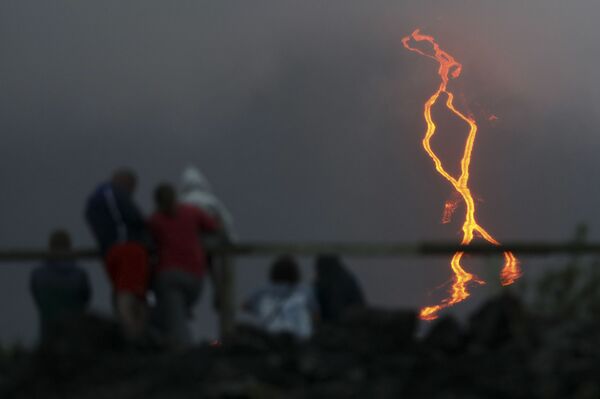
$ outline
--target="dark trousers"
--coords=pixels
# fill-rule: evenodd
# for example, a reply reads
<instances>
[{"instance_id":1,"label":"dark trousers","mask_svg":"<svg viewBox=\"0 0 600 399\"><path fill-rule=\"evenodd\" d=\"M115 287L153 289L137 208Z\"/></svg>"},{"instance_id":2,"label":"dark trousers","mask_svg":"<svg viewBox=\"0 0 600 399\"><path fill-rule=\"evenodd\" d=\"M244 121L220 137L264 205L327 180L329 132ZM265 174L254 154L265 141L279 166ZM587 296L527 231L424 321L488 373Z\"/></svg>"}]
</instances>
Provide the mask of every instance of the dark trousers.
<instances>
[{"instance_id":1,"label":"dark trousers","mask_svg":"<svg viewBox=\"0 0 600 399\"><path fill-rule=\"evenodd\" d=\"M173 347L185 347L191 345L192 341L191 333L188 324L191 312L199 297L202 289L203 279L195 275L181 270L173 269L159 272L156 276L155 285L155 289L157 300L157 310L161 325L164 331L167 344Z\"/></svg>"}]
</instances>

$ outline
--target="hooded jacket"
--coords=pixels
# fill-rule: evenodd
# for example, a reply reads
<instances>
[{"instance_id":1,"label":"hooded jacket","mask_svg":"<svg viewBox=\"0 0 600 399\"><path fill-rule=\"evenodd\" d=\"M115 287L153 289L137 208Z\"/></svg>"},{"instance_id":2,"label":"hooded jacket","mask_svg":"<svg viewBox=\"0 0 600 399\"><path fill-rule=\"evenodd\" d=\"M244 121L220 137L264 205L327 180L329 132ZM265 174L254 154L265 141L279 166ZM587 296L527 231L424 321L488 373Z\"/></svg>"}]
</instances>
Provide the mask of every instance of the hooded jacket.
<instances>
[{"instance_id":1,"label":"hooded jacket","mask_svg":"<svg viewBox=\"0 0 600 399\"><path fill-rule=\"evenodd\" d=\"M85 210L85 217L97 241L103 255L105 255L110 247L115 244L128 241L137 241L145 244L147 240L146 233L146 224L142 214L137 207L130 196L124 191L110 183L104 183L97 188L88 199Z\"/></svg>"},{"instance_id":2,"label":"hooded jacket","mask_svg":"<svg viewBox=\"0 0 600 399\"><path fill-rule=\"evenodd\" d=\"M216 196L213 192L209 182L203 174L196 168L191 166L185 169L182 175L181 186L182 190L180 198L182 203L193 205L219 220L223 226L224 232L229 240L234 240L235 234L233 224L233 219L230 213L220 200Z\"/></svg>"},{"instance_id":3,"label":"hooded jacket","mask_svg":"<svg viewBox=\"0 0 600 399\"><path fill-rule=\"evenodd\" d=\"M55 323L66 317L78 316L84 313L88 306L91 296L91 286L86 272L73 262L58 260L46 261L32 272L30 280L30 289L39 313L42 339L48 334Z\"/></svg>"}]
</instances>

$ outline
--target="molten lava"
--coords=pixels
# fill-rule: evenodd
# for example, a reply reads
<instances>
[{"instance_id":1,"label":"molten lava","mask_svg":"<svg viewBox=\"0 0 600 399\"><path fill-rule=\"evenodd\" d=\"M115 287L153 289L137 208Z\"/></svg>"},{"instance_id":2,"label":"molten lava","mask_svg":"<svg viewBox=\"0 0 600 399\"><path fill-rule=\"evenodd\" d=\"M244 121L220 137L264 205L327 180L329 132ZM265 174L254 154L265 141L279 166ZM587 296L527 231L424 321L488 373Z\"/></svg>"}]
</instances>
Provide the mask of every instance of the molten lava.
<instances>
[{"instance_id":1,"label":"molten lava","mask_svg":"<svg viewBox=\"0 0 600 399\"><path fill-rule=\"evenodd\" d=\"M501 245L486 230L477 223L476 216L475 202L468 185L471 156L478 128L477 124L472 116L468 116L456 109L453 102L454 94L448 88L449 80L459 78L463 66L449 54L441 49L433 37L423 34L417 29L409 36L403 38L402 43L406 49L435 60L439 63L438 74L441 80L438 88L425 103L423 113L427 127L422 143L425 150L434 163L437 172L450 182L465 204L466 212L462 228L463 236L461 244L466 245L471 243L476 233L488 242L494 245ZM455 177L445 170L442 162L431 146L431 140L436 132L436 125L432 118L431 110L442 93L446 95L445 106L455 115L467 124L469 130L460 164L460 176ZM484 282L465 270L461 264L464 252L460 251L454 254L450 263L454 276L451 292L451 296L443 300L439 304L421 309L420 316L422 320L432 320L437 318L440 310L460 302L469 297L468 284L472 282L484 284ZM505 262L501 274L501 285L511 285L521 274L518 260L512 253L507 251L504 255ZM443 222L448 222L457 205L457 201L448 201L445 206ZM433 53L411 46L410 41L419 42L425 42L432 46Z\"/></svg>"}]
</instances>

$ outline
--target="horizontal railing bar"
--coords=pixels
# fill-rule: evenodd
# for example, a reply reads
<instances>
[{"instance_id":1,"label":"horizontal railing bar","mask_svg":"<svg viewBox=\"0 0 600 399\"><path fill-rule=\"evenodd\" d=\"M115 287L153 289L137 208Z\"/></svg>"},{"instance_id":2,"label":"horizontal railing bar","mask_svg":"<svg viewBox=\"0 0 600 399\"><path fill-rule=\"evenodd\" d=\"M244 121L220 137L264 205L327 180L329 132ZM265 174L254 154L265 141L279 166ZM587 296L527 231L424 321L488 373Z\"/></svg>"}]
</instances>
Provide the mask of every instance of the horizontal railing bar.
<instances>
[{"instance_id":1,"label":"horizontal railing bar","mask_svg":"<svg viewBox=\"0 0 600 399\"><path fill-rule=\"evenodd\" d=\"M210 248L210 252L221 255L244 256L273 256L281 254L288 254L300 256L312 256L323 253L333 253L345 256L374 257L430 256L441 255L446 255L461 251L465 253L477 255L487 255L500 254L506 251L510 251L518 255L538 256L556 254L600 254L600 243L577 243L521 242L507 243L501 246L495 246L487 244L474 244L467 246L438 242L426 242L413 244L403 243L328 243L248 242L232 245ZM46 259L52 256L47 250L22 248L0 250L0 262L17 261L30 261ZM79 259L94 259L99 257L98 251L92 248L74 249L68 256Z\"/></svg>"}]
</instances>

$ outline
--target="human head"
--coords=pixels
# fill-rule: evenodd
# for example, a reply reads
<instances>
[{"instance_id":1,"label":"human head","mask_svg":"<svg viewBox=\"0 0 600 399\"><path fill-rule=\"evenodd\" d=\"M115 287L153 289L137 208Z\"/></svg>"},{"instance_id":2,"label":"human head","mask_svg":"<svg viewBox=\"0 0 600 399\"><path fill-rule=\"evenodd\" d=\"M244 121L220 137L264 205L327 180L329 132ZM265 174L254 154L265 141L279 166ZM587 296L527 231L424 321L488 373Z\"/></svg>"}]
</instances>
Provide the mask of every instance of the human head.
<instances>
[{"instance_id":1,"label":"human head","mask_svg":"<svg viewBox=\"0 0 600 399\"><path fill-rule=\"evenodd\" d=\"M181 182L182 193L187 194L193 192L201 192L208 193L212 191L211 186L207 179L200 171L200 170L193 166L190 166L186 168L182 174Z\"/></svg>"},{"instance_id":2,"label":"human head","mask_svg":"<svg viewBox=\"0 0 600 399\"><path fill-rule=\"evenodd\" d=\"M296 262L290 255L285 255L281 256L275 260L270 270L269 278L272 283L276 283L294 285L300 282L300 273L299 268Z\"/></svg>"},{"instance_id":3,"label":"human head","mask_svg":"<svg viewBox=\"0 0 600 399\"><path fill-rule=\"evenodd\" d=\"M177 197L176 192L173 186L167 183L162 183L155 189L154 193L154 197L157 209L161 212L167 213L171 213L174 209L177 202Z\"/></svg>"},{"instance_id":4,"label":"human head","mask_svg":"<svg viewBox=\"0 0 600 399\"><path fill-rule=\"evenodd\" d=\"M135 173L131 170L126 168L122 168L115 171L112 176L111 181L112 184L117 187L131 195L134 193L137 185L137 177Z\"/></svg>"},{"instance_id":5,"label":"human head","mask_svg":"<svg viewBox=\"0 0 600 399\"><path fill-rule=\"evenodd\" d=\"M57 229L51 233L48 242L49 251L55 254L58 253L65 253L71 251L71 239L69 233L65 230L61 229Z\"/></svg>"}]
</instances>

